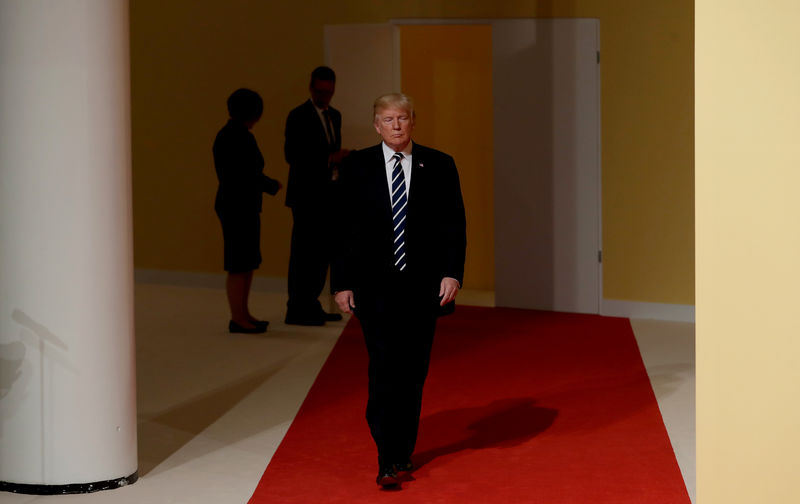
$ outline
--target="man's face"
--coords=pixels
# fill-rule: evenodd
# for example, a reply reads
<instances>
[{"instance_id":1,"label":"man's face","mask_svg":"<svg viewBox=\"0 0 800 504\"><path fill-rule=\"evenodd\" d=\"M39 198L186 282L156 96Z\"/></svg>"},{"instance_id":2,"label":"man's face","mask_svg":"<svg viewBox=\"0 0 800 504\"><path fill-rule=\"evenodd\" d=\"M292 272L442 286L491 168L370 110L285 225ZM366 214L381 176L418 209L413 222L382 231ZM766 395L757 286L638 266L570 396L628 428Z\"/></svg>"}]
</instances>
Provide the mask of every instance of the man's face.
<instances>
[{"instance_id":1,"label":"man's face","mask_svg":"<svg viewBox=\"0 0 800 504\"><path fill-rule=\"evenodd\" d=\"M323 80L315 80L310 87L311 99L315 106L321 109L327 109L335 91L335 81Z\"/></svg>"},{"instance_id":2,"label":"man's face","mask_svg":"<svg viewBox=\"0 0 800 504\"><path fill-rule=\"evenodd\" d=\"M414 121L409 111L400 108L390 107L378 111L374 123L376 130L381 136L384 142L391 148L396 151L400 151L404 149L411 140L411 136L414 126Z\"/></svg>"}]
</instances>

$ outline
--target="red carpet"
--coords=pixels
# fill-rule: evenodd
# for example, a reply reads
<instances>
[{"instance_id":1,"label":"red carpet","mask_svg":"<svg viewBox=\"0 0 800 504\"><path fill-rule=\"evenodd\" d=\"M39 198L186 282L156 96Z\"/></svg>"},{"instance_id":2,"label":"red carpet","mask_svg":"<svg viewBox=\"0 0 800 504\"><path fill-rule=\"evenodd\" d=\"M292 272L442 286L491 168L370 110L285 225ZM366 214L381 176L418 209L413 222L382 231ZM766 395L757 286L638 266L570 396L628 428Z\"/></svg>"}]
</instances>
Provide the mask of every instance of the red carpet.
<instances>
[{"instance_id":1,"label":"red carpet","mask_svg":"<svg viewBox=\"0 0 800 504\"><path fill-rule=\"evenodd\" d=\"M419 468L404 481L400 491L379 491L373 480L377 472L376 453L364 418L367 382L367 361L358 323L352 319L331 354L250 500L250 504L295 503L509 503L649 504L690 502L628 320L595 316L494 308L459 307L454 315L440 320L425 394L419 440L414 461Z\"/></svg>"}]
</instances>

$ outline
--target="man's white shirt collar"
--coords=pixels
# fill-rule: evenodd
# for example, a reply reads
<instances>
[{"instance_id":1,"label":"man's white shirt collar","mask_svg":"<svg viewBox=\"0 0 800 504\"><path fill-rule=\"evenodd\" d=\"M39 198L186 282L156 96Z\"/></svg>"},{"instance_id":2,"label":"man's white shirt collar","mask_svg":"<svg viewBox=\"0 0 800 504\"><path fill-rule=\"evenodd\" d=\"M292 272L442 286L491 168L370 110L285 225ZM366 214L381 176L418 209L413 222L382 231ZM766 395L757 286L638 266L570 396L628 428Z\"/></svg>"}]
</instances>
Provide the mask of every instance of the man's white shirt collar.
<instances>
[{"instance_id":1,"label":"man's white shirt collar","mask_svg":"<svg viewBox=\"0 0 800 504\"><path fill-rule=\"evenodd\" d=\"M382 145L385 161L388 164L396 152L392 149L384 142L382 142ZM413 145L413 141L410 141L406 147L401 151L405 159L411 159L411 154Z\"/></svg>"}]
</instances>

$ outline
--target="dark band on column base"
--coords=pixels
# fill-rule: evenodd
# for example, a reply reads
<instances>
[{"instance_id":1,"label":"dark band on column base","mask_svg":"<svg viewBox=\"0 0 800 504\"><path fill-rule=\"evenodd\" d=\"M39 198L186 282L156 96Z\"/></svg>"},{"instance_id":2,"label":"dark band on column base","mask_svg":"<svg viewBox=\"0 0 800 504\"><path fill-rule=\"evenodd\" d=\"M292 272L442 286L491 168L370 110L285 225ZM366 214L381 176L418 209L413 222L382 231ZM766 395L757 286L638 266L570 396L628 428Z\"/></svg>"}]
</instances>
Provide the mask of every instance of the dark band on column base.
<instances>
[{"instance_id":1,"label":"dark band on column base","mask_svg":"<svg viewBox=\"0 0 800 504\"><path fill-rule=\"evenodd\" d=\"M138 470L129 476L116 479L89 483L85 483L57 485L23 484L0 481L0 491L33 495L55 495L91 493L104 490L109 490L123 487L135 483L138 479Z\"/></svg>"}]
</instances>

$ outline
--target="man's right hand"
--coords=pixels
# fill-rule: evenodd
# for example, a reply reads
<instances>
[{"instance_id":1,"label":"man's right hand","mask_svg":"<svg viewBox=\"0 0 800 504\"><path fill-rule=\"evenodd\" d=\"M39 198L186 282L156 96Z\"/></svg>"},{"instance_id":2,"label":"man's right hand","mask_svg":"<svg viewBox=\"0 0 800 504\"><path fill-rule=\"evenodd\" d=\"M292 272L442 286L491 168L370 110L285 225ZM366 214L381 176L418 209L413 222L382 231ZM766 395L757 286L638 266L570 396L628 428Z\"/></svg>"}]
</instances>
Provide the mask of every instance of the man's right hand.
<instances>
[{"instance_id":1,"label":"man's right hand","mask_svg":"<svg viewBox=\"0 0 800 504\"><path fill-rule=\"evenodd\" d=\"M340 310L345 313L353 313L353 308L355 308L353 291L349 290L340 291L335 294L335 300Z\"/></svg>"}]
</instances>

